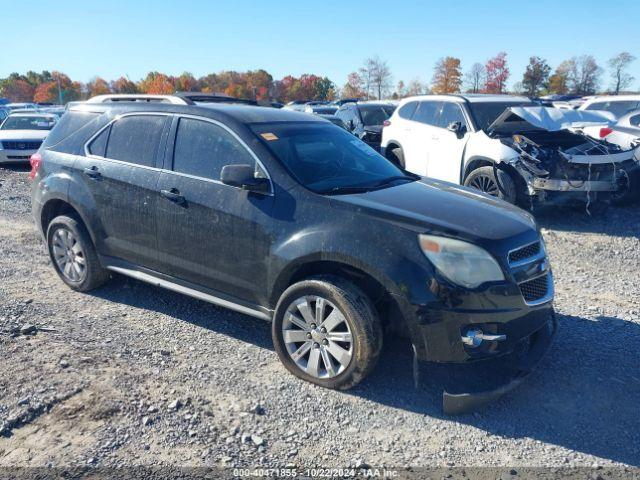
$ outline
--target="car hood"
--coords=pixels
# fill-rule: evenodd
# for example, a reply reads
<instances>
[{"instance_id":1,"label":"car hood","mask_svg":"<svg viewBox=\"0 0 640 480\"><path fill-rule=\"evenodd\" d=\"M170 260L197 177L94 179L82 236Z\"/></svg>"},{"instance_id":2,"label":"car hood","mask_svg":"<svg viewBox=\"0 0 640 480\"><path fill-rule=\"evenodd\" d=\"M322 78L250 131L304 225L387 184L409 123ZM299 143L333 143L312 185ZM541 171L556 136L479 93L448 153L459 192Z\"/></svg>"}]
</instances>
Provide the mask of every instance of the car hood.
<instances>
[{"instance_id":1,"label":"car hood","mask_svg":"<svg viewBox=\"0 0 640 480\"><path fill-rule=\"evenodd\" d=\"M519 130L524 131L531 130L532 128L553 131L565 130L573 128L579 128L596 125L611 125L615 123L615 117L608 112L600 111L586 111L561 109L546 107L515 106L506 108L504 112L489 126L489 132L504 133L512 133Z\"/></svg>"},{"instance_id":2,"label":"car hood","mask_svg":"<svg viewBox=\"0 0 640 480\"><path fill-rule=\"evenodd\" d=\"M47 136L50 131L48 130L0 130L0 140L43 140Z\"/></svg>"},{"instance_id":3,"label":"car hood","mask_svg":"<svg viewBox=\"0 0 640 480\"><path fill-rule=\"evenodd\" d=\"M472 240L500 240L537 231L532 215L508 203L481 193L475 190L450 183L425 178L419 181L402 184L394 187L356 194L331 196L331 203L337 207L347 204L360 208L363 213L420 231L438 232Z\"/></svg>"}]
</instances>

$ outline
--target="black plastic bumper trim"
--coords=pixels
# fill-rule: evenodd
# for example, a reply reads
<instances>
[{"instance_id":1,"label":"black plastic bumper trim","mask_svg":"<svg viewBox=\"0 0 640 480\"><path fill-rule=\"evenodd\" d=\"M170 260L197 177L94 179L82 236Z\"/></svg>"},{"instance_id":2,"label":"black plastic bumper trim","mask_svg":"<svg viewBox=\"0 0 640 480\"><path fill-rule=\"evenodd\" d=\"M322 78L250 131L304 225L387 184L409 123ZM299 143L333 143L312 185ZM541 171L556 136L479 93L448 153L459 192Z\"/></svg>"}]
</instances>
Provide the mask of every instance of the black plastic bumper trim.
<instances>
[{"instance_id":1,"label":"black plastic bumper trim","mask_svg":"<svg viewBox=\"0 0 640 480\"><path fill-rule=\"evenodd\" d=\"M517 374L508 382L492 390L479 392L469 393L451 394L445 391L443 393L443 410L446 415L456 415L470 413L481 408L498 399L505 394L514 389L524 382L535 369L546 353L551 345L557 329L557 321L554 313L552 315L552 327L550 332L544 328L540 330L540 336L532 346L528 355L524 362L519 365Z\"/></svg>"}]
</instances>

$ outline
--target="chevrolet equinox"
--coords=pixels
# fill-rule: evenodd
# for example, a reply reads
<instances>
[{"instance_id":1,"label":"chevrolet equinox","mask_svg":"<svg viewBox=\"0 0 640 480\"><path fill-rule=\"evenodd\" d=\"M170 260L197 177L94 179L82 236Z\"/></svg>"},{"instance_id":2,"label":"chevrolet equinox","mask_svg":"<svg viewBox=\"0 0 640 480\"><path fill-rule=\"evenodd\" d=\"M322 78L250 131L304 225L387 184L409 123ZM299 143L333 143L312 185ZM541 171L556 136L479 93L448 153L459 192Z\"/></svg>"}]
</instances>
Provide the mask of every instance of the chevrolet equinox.
<instances>
[{"instance_id":1,"label":"chevrolet equinox","mask_svg":"<svg viewBox=\"0 0 640 480\"><path fill-rule=\"evenodd\" d=\"M253 106L144 104L88 104L72 106L31 160L33 185L32 204L35 222L45 241L55 272L72 289L83 292L99 287L115 272L272 322L272 336L276 352L286 368L296 376L327 388L348 389L362 380L376 365L385 332L397 332L410 337L417 361L464 363L511 354L527 343L528 356L539 357L555 330L552 276L542 239L532 217L521 209L475 190L419 177L397 167L353 135L323 119L301 113Z\"/></svg>"}]
</instances>

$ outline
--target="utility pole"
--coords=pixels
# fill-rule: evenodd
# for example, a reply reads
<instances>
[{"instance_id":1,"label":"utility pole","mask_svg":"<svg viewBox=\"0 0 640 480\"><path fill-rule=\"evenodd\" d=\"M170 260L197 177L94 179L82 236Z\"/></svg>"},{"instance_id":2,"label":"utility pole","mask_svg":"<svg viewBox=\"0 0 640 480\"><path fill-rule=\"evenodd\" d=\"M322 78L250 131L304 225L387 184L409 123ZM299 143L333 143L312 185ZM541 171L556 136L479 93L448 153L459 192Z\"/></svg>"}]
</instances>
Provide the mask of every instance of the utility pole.
<instances>
[{"instance_id":1,"label":"utility pole","mask_svg":"<svg viewBox=\"0 0 640 480\"><path fill-rule=\"evenodd\" d=\"M62 93L61 89L60 78L58 77L56 77L57 87L58 89L59 105L61 105L63 104Z\"/></svg>"}]
</instances>

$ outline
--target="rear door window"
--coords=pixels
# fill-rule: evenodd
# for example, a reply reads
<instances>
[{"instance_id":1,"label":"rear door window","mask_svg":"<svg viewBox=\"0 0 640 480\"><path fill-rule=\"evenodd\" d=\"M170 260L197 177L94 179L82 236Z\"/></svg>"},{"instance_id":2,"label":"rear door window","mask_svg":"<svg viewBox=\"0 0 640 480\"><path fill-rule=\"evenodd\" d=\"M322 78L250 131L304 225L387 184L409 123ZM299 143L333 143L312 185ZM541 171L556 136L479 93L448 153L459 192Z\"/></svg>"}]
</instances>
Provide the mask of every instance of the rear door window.
<instances>
[{"instance_id":1,"label":"rear door window","mask_svg":"<svg viewBox=\"0 0 640 480\"><path fill-rule=\"evenodd\" d=\"M225 165L242 164L255 166L255 159L247 149L230 133L222 127L207 121L188 118L180 118L174 148L173 171L213 180L219 180L221 171Z\"/></svg>"},{"instance_id":2,"label":"rear door window","mask_svg":"<svg viewBox=\"0 0 640 480\"><path fill-rule=\"evenodd\" d=\"M431 101L423 101L418 103L419 104L413 116L412 120L425 124L430 125L436 125L436 117L440 110L441 102Z\"/></svg>"},{"instance_id":3,"label":"rear door window","mask_svg":"<svg viewBox=\"0 0 640 480\"><path fill-rule=\"evenodd\" d=\"M168 117L161 115L133 115L121 118L112 124L105 155L109 159L119 160L143 166L154 167L157 153L166 121Z\"/></svg>"}]
</instances>

